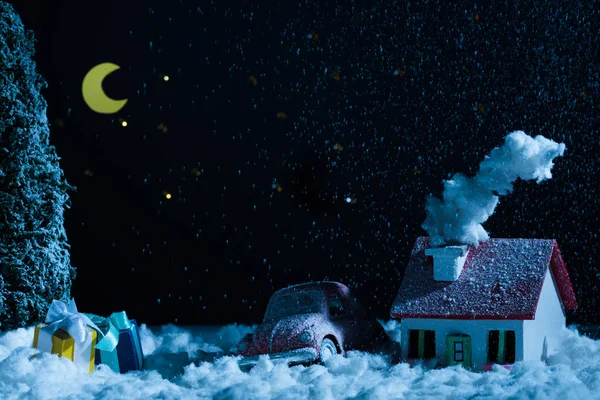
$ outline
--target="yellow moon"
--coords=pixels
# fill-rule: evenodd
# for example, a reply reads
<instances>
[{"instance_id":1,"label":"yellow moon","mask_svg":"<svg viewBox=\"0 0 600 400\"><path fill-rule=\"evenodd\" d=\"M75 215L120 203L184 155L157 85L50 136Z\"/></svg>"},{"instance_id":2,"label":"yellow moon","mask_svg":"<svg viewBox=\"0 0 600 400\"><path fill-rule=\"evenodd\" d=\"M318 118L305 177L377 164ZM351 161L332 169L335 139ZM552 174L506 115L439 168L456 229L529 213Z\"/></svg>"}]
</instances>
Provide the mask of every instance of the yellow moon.
<instances>
[{"instance_id":1,"label":"yellow moon","mask_svg":"<svg viewBox=\"0 0 600 400\"><path fill-rule=\"evenodd\" d=\"M129 99L119 100L115 100L108 97L105 93L102 87L102 83L106 76L121 68L117 65L112 63L103 63L94 67L88 72L84 78L82 86L82 92L84 100L89 107L95 112L105 114L112 114L117 112L123 108Z\"/></svg>"}]
</instances>

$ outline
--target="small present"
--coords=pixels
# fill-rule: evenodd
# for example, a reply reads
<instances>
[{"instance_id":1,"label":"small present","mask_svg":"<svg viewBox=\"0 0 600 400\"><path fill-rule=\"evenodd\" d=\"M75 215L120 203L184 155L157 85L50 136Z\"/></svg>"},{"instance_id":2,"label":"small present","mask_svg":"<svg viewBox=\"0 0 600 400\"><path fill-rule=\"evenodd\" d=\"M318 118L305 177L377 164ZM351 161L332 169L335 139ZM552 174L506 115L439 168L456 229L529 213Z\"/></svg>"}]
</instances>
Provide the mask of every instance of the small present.
<instances>
[{"instance_id":1,"label":"small present","mask_svg":"<svg viewBox=\"0 0 600 400\"><path fill-rule=\"evenodd\" d=\"M45 323L36 326L34 332L33 347L43 352L46 352L70 359L77 365L93 373L95 362L95 346L97 343L99 328L85 315L78 312L73 298L67 305L61 301L54 300L51 305L46 317Z\"/></svg>"},{"instance_id":2,"label":"small present","mask_svg":"<svg viewBox=\"0 0 600 400\"><path fill-rule=\"evenodd\" d=\"M143 363L143 356L138 326L135 320L129 320L125 311L113 313L108 319L103 317L91 314L86 314L101 330L104 336L95 346L96 351L95 360L96 364L106 364L114 371L118 373L124 373L133 370L141 370Z\"/></svg>"}]
</instances>

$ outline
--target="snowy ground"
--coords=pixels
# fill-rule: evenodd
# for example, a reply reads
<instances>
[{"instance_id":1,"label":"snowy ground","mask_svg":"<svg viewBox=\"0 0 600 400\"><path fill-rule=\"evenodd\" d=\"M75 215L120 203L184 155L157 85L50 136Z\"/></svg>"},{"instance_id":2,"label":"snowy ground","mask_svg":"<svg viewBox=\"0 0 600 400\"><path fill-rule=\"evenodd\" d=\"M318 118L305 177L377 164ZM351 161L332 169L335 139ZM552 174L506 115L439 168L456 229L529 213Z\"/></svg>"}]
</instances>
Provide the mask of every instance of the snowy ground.
<instances>
[{"instance_id":1,"label":"snowy ground","mask_svg":"<svg viewBox=\"0 0 600 400\"><path fill-rule=\"evenodd\" d=\"M234 357L223 357L211 362L192 362L199 350L210 352L227 349L252 328L233 325L220 328L183 328L168 326L150 330L145 326L141 327L142 344L146 357L144 371L118 375L101 365L93 374L78 371L70 361L46 353L30 360L36 352L31 346L33 334L32 328L7 332L0 336L0 399L24 398L45 399L63 398L76 399L147 399L151 398L170 399L298 399L303 398L326 399L348 398L359 399L434 399L443 398L464 399L600 399L600 342L581 336L574 330L564 330L561 351L552 357L548 365L537 362L519 363L509 372L502 368L486 373L473 373L458 367L435 370L427 370L402 364L391 364L382 356L351 351L346 358L337 355L324 365L286 367L282 365L274 365L266 358L250 372L241 372Z\"/></svg>"}]
</instances>

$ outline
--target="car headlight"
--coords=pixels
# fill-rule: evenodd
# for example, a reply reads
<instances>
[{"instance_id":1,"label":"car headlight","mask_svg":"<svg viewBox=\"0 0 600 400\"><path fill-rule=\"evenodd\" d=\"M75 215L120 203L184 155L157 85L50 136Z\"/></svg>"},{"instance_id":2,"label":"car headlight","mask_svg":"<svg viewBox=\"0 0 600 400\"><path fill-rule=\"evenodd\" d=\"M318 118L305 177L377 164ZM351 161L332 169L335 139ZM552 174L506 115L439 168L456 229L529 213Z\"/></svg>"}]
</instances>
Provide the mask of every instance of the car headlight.
<instances>
[{"instance_id":1,"label":"car headlight","mask_svg":"<svg viewBox=\"0 0 600 400\"><path fill-rule=\"evenodd\" d=\"M302 343L307 343L311 341L312 337L312 336L309 330L305 330L300 334L299 339Z\"/></svg>"}]
</instances>

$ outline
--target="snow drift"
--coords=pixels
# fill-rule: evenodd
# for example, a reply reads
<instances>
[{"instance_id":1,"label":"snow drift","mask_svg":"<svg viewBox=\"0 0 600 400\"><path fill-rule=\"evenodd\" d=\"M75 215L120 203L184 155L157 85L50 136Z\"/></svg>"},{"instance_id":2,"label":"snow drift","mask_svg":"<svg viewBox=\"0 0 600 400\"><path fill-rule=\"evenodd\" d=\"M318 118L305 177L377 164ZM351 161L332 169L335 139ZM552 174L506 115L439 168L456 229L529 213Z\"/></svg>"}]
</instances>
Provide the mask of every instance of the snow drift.
<instances>
[{"instance_id":1,"label":"snow drift","mask_svg":"<svg viewBox=\"0 0 600 400\"><path fill-rule=\"evenodd\" d=\"M505 143L500 147L493 149L480 165L477 175L470 179L459 173L454 175L452 179L444 182L443 201L429 195L427 201L427 217L422 227L428 232L432 246L459 244L472 244L477 246L479 241L484 241L490 238L482 225L493 213L500 197L512 192L512 183L518 179L542 181L552 177L553 158L563 155L566 146L562 143L557 143L540 135L533 138L522 131L514 131L505 138Z\"/></svg>"},{"instance_id":2,"label":"snow drift","mask_svg":"<svg viewBox=\"0 0 600 400\"><path fill-rule=\"evenodd\" d=\"M364 399L429 399L454 398L534 399L538 398L585 399L597 398L600 388L600 342L579 335L576 331L564 329L558 353L550 357L548 365L538 362L521 362L516 364L510 372L501 367L491 372L479 373L469 372L460 367L430 370L403 364L392 364L383 356L351 351L347 357L335 356L324 365L300 366L290 367L274 364L265 357L249 372L241 372L234 357L224 357L211 362L190 362L190 356L200 350L213 351L219 348L226 348L243 336L251 328L240 326L228 326L212 333L204 331L195 332L167 325L154 333L142 324L141 331L143 348L146 355L145 370L119 374L102 365L91 375L76 369L71 361L48 354L39 354L35 359L29 357L37 352L31 348L33 328L10 331L0 336L0 399L25 398L45 399L64 398L91 399L270 399L339 399L343 398Z\"/></svg>"}]
</instances>

